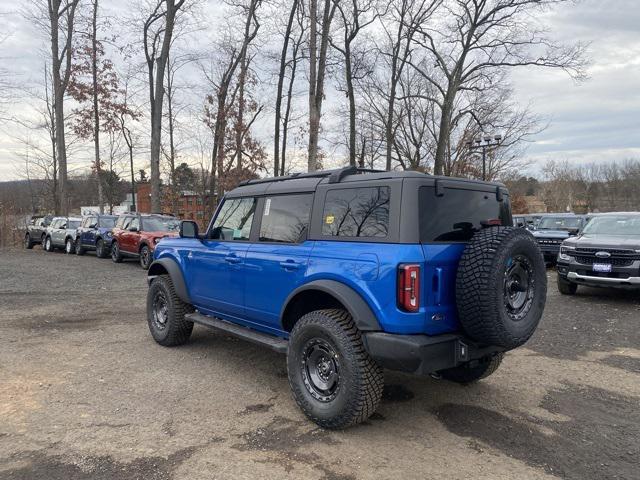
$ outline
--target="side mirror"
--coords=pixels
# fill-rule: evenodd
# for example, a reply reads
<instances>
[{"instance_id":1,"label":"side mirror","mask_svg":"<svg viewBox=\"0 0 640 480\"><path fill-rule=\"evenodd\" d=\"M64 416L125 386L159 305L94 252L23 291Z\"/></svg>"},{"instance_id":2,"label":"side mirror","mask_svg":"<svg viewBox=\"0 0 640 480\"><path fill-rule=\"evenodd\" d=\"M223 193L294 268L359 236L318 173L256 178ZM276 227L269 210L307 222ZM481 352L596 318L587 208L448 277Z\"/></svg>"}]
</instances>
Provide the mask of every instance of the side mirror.
<instances>
[{"instance_id":1,"label":"side mirror","mask_svg":"<svg viewBox=\"0 0 640 480\"><path fill-rule=\"evenodd\" d=\"M139 231L138 227L129 227L128 230L130 232L137 232Z\"/></svg>"},{"instance_id":2,"label":"side mirror","mask_svg":"<svg viewBox=\"0 0 640 480\"><path fill-rule=\"evenodd\" d=\"M180 238L198 238L199 232L198 226L196 222L192 221L181 221L180 223L179 234Z\"/></svg>"}]
</instances>

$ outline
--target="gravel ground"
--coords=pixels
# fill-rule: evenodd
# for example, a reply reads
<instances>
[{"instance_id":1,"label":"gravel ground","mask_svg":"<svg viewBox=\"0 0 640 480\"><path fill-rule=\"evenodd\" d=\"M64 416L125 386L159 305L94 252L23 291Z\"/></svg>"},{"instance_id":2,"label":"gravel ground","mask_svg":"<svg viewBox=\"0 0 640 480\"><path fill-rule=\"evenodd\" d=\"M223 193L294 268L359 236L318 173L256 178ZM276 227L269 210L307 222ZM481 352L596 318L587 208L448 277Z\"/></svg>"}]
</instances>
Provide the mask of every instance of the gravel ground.
<instances>
[{"instance_id":1,"label":"gravel ground","mask_svg":"<svg viewBox=\"0 0 640 480\"><path fill-rule=\"evenodd\" d=\"M555 273L549 272L550 287L546 312L540 328L528 346L509 353L497 374L473 386L464 387L442 381L387 372L383 403L369 422L342 432L326 432L305 420L289 394L284 357L267 350L196 326L190 344L170 350L154 344L148 332L145 317L146 276L136 263L113 264L110 260L45 253L37 247L32 251L0 251L0 479L42 480L300 478L333 480L418 478L530 479L559 477L573 479L640 478L640 298L639 294L581 289L576 297L559 297L555 287Z\"/></svg>"}]
</instances>

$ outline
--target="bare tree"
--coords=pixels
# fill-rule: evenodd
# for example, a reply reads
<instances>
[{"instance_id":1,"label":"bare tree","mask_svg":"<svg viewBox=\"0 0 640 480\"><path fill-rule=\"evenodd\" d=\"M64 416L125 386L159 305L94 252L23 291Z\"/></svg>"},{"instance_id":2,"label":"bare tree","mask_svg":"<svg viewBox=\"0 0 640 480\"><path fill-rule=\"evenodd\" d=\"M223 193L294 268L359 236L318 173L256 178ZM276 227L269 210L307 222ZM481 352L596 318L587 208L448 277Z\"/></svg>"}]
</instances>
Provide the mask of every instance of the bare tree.
<instances>
[{"instance_id":1,"label":"bare tree","mask_svg":"<svg viewBox=\"0 0 640 480\"><path fill-rule=\"evenodd\" d=\"M434 168L434 174L443 174L449 143L449 139L456 115L456 109L469 115L474 111L459 101L460 94L484 92L494 87L503 70L520 66L548 67L565 70L575 79L584 78L584 46L580 44L566 46L553 41L548 36L546 30L535 22L536 15L546 8L567 0L454 0L444 3L443 21L436 25L422 22L417 26L419 33L414 40L424 49L425 57L411 59L411 64L434 86L437 96L431 99L439 109L439 123Z\"/></svg>"},{"instance_id":2,"label":"bare tree","mask_svg":"<svg viewBox=\"0 0 640 480\"><path fill-rule=\"evenodd\" d=\"M178 12L183 7L185 0L156 0L155 5L143 24L143 41L148 73L148 83L151 112L151 134L150 151L151 173L151 209L155 212L161 211L160 165L160 154L162 127L163 109L165 90L165 72L172 43L172 38Z\"/></svg>"},{"instance_id":3,"label":"bare tree","mask_svg":"<svg viewBox=\"0 0 640 480\"><path fill-rule=\"evenodd\" d=\"M59 172L58 193L59 206L55 208L57 212L68 213L67 165L67 146L65 138L65 123L64 100L71 72L72 52L72 46L74 30L75 14L80 0L48 0L48 9L49 29L51 48L51 59L55 121L56 153Z\"/></svg>"},{"instance_id":4,"label":"bare tree","mask_svg":"<svg viewBox=\"0 0 640 480\"><path fill-rule=\"evenodd\" d=\"M318 169L318 142L323 99L328 47L331 25L337 5L331 0L325 0L321 17L322 21L318 23L318 0L310 0L309 21L310 21L309 52L310 69L309 74L309 132L308 155L308 171L314 171ZM320 23L320 37L318 46L318 27Z\"/></svg>"},{"instance_id":5,"label":"bare tree","mask_svg":"<svg viewBox=\"0 0 640 480\"><path fill-rule=\"evenodd\" d=\"M243 36L238 45L236 41L232 38L225 39L219 49L228 54L220 70L218 65L217 71L205 72L205 77L215 93L211 95L207 95L205 107L205 122L212 130L214 137L212 152L212 163L210 171L210 192L216 192L217 175L225 170L224 161L226 153L226 143L227 127L231 110L235 100L239 86L238 82L233 83L237 69L242 61L246 57L249 46L256 36L260 27L257 12L263 0L248 0L246 4L239 5L244 14L244 21Z\"/></svg>"},{"instance_id":6,"label":"bare tree","mask_svg":"<svg viewBox=\"0 0 640 480\"><path fill-rule=\"evenodd\" d=\"M345 88L349 106L349 137L348 142L349 164L355 167L357 154L356 141L356 97L354 87L355 80L367 72L363 59L365 52L363 48L357 51L354 44L361 31L377 20L379 14L377 0L351 0L350 4L344 5L338 0L333 0L341 20L341 42L331 39L331 46L340 53L344 60L344 73Z\"/></svg>"},{"instance_id":7,"label":"bare tree","mask_svg":"<svg viewBox=\"0 0 640 480\"><path fill-rule=\"evenodd\" d=\"M285 78L287 65L287 58L295 20L299 4L302 0L293 0L289 13L288 19L284 33L279 67L277 89L275 104L275 117L274 121L275 125L274 134L274 176L278 176L280 172L280 132L282 117L281 113L283 92Z\"/></svg>"}]
</instances>

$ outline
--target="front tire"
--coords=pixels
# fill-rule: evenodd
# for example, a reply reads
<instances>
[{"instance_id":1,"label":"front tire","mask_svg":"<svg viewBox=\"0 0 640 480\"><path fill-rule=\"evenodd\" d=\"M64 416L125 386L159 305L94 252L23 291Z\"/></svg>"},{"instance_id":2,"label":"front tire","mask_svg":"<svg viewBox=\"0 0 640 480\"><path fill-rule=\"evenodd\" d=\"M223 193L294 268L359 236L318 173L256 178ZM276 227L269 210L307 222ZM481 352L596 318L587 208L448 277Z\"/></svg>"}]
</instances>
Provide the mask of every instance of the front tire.
<instances>
[{"instance_id":1,"label":"front tire","mask_svg":"<svg viewBox=\"0 0 640 480\"><path fill-rule=\"evenodd\" d=\"M147 315L148 325L152 336L157 343L166 347L182 345L188 341L193 329L193 322L186 321L185 314L193 312L193 307L179 299L169 275L161 275L152 280L148 291L147 300Z\"/></svg>"},{"instance_id":2,"label":"front tire","mask_svg":"<svg viewBox=\"0 0 640 480\"><path fill-rule=\"evenodd\" d=\"M295 400L307 417L323 428L340 429L365 421L374 413L380 401L384 385L384 380L382 370L369 355L364 347L360 332L355 325L350 314L344 310L339 309L316 310L303 316L296 324L291 332L287 357L288 378Z\"/></svg>"},{"instance_id":3,"label":"front tire","mask_svg":"<svg viewBox=\"0 0 640 480\"><path fill-rule=\"evenodd\" d=\"M118 243L114 241L112 244L111 253L111 257L113 262L116 263L121 263L123 259Z\"/></svg>"},{"instance_id":4,"label":"front tire","mask_svg":"<svg viewBox=\"0 0 640 480\"><path fill-rule=\"evenodd\" d=\"M26 234L25 237L24 245L25 249L32 249L34 245L29 234Z\"/></svg>"},{"instance_id":5,"label":"front tire","mask_svg":"<svg viewBox=\"0 0 640 480\"><path fill-rule=\"evenodd\" d=\"M80 237L79 236L76 240L75 251L76 254L80 256L84 255L86 252L86 251L82 246Z\"/></svg>"},{"instance_id":6,"label":"front tire","mask_svg":"<svg viewBox=\"0 0 640 480\"><path fill-rule=\"evenodd\" d=\"M563 295L575 295L577 292L578 286L577 284L564 279L558 274L557 277L557 287L559 292Z\"/></svg>"},{"instance_id":7,"label":"front tire","mask_svg":"<svg viewBox=\"0 0 640 480\"><path fill-rule=\"evenodd\" d=\"M152 262L153 257L150 249L148 245L143 245L139 253L140 264L141 266L144 270L148 270Z\"/></svg>"},{"instance_id":8,"label":"front tire","mask_svg":"<svg viewBox=\"0 0 640 480\"><path fill-rule=\"evenodd\" d=\"M457 383L464 384L469 384L487 377L495 372L502 362L504 355L502 352L492 357L483 359L472 366L468 363L449 369L438 372L443 379Z\"/></svg>"},{"instance_id":9,"label":"front tire","mask_svg":"<svg viewBox=\"0 0 640 480\"><path fill-rule=\"evenodd\" d=\"M103 239L98 239L96 243L96 256L99 258L106 258L108 255L108 250L105 245Z\"/></svg>"},{"instance_id":10,"label":"front tire","mask_svg":"<svg viewBox=\"0 0 640 480\"><path fill-rule=\"evenodd\" d=\"M44 250L48 252L53 252L54 250L53 244L50 236L48 236L45 238L44 245Z\"/></svg>"}]
</instances>

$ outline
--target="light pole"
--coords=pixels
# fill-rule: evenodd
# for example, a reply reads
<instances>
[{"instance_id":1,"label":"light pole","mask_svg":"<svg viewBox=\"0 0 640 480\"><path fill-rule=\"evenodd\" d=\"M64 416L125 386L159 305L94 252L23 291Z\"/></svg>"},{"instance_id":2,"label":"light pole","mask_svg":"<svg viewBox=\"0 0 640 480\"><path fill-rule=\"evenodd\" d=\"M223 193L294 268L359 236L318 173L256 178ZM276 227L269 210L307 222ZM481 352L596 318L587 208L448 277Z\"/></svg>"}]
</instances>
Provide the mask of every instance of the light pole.
<instances>
[{"instance_id":1,"label":"light pole","mask_svg":"<svg viewBox=\"0 0 640 480\"><path fill-rule=\"evenodd\" d=\"M499 146L502 140L502 135L495 135L494 137L486 136L478 138L473 141L465 142L470 151L477 150L482 150L482 180L486 182L486 153L489 148Z\"/></svg>"}]
</instances>

